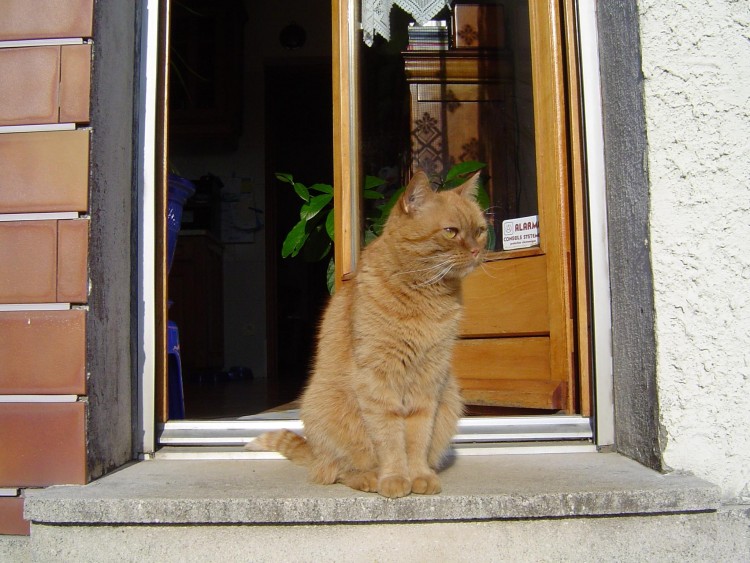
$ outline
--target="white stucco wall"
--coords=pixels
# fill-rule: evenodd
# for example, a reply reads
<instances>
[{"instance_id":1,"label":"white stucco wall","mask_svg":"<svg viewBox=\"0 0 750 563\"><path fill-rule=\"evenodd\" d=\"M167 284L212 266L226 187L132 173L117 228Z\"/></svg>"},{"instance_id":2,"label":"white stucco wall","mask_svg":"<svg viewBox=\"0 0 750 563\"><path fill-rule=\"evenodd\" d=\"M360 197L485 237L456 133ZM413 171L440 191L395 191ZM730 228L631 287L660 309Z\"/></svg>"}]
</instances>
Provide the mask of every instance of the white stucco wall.
<instances>
[{"instance_id":1,"label":"white stucco wall","mask_svg":"<svg viewBox=\"0 0 750 563\"><path fill-rule=\"evenodd\" d=\"M663 433L662 445L665 464L673 469L692 472L721 486L726 500L750 501L750 4L745 0L676 1L638 0L648 142L648 164L651 198L651 249L655 286L658 392Z\"/></svg>"}]
</instances>

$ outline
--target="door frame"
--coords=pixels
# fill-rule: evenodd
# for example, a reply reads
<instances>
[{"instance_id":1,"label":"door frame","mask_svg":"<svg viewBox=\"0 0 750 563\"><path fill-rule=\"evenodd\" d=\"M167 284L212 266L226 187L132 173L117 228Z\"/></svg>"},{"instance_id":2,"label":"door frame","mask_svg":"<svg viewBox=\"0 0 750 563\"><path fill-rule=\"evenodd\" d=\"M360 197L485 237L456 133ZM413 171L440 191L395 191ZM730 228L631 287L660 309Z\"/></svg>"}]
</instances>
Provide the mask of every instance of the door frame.
<instances>
[{"instance_id":1,"label":"door frame","mask_svg":"<svg viewBox=\"0 0 750 563\"><path fill-rule=\"evenodd\" d=\"M164 198L163 172L157 169L165 164L156 141L158 126L158 65L160 10L169 0L140 0L142 9L137 138L138 147L137 278L136 360L138 425L136 449L144 457L149 457L158 447L157 432L164 433L165 429L156 427L157 375L160 354L158 344L159 322L158 315L157 260L164 261L164 252L157 249L157 244L165 245L165 239L159 235L156 208L157 198ZM579 0L572 16L576 21L579 44L581 81L582 141L587 166L583 174L588 184L585 202L590 236L587 245L590 293L594 410L594 438L596 446L608 446L614 443L614 413L612 381L611 307L609 295L608 249L606 243L606 199L603 164L604 159L597 42L596 0ZM342 69L350 69L356 64L358 0L332 0L333 47L338 56L334 57L334 123L335 193L342 205L337 205L337 227L347 234L351 244L337 247L336 283L340 284L355 270L359 248L355 219L358 215L358 202L341 188L358 177L359 161L356 149L357 86L342 78ZM278 423L262 421L251 428L248 437ZM540 422L552 417L533 417ZM215 430L219 426L208 424Z\"/></svg>"},{"instance_id":2,"label":"door frame","mask_svg":"<svg viewBox=\"0 0 750 563\"><path fill-rule=\"evenodd\" d=\"M597 16L597 0L577 0L576 12L581 94L582 103L583 139L586 167L584 172L587 186L586 199L588 222L588 269L591 334L590 349L591 361L592 406L596 444L600 446L613 446L615 440L614 391L611 294L609 260L605 162Z\"/></svg>"},{"instance_id":3,"label":"door frame","mask_svg":"<svg viewBox=\"0 0 750 563\"><path fill-rule=\"evenodd\" d=\"M135 323L137 335L136 348L137 419L136 450L141 455L150 456L156 449L156 384L157 362L157 295L156 288L157 224L156 219L157 199L157 131L158 85L156 79L158 66L160 10L163 0L141 0L140 53L138 78L137 169L137 258L134 262L137 266L137 318Z\"/></svg>"},{"instance_id":4,"label":"door frame","mask_svg":"<svg viewBox=\"0 0 750 563\"><path fill-rule=\"evenodd\" d=\"M339 287L355 271L360 250L360 228L361 204L357 191L345 188L358 184L358 178L362 177L360 164L361 158L359 150L359 115L358 60L361 41L358 37L359 0L332 0L332 47L333 105L334 179L334 223L337 240L346 242L334 245L335 261L335 288Z\"/></svg>"}]
</instances>

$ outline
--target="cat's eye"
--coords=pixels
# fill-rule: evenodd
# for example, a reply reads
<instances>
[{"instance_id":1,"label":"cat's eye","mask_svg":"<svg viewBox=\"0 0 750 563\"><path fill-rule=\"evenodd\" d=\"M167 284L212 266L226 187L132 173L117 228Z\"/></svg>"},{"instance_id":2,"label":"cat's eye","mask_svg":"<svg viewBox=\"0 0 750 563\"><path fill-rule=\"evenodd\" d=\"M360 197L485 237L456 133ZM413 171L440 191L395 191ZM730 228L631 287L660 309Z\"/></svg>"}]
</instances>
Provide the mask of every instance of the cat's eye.
<instances>
[{"instance_id":1,"label":"cat's eye","mask_svg":"<svg viewBox=\"0 0 750 563\"><path fill-rule=\"evenodd\" d=\"M486 227L483 226L476 229L475 238L478 238L485 234L487 230Z\"/></svg>"},{"instance_id":2,"label":"cat's eye","mask_svg":"<svg viewBox=\"0 0 750 563\"><path fill-rule=\"evenodd\" d=\"M443 234L446 238L451 239L455 238L458 233L458 229L453 227L448 227L443 229Z\"/></svg>"}]
</instances>

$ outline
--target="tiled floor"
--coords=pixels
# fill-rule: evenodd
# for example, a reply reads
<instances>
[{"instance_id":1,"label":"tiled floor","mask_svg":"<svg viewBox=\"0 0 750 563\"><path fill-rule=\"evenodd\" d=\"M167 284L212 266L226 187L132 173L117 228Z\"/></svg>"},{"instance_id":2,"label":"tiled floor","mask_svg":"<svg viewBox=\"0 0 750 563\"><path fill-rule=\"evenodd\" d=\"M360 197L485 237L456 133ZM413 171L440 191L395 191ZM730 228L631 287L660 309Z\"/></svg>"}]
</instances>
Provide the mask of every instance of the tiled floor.
<instances>
[{"instance_id":1,"label":"tiled floor","mask_svg":"<svg viewBox=\"0 0 750 563\"><path fill-rule=\"evenodd\" d=\"M251 415L270 410L276 410L280 407L296 406L296 404L288 403L280 405L268 398L268 382L267 378L239 379L232 380L224 376L215 380L185 381L184 386L186 419L213 420L227 418L236 418ZM491 407L466 405L466 416L502 416L547 415L553 414L557 411L503 407Z\"/></svg>"},{"instance_id":2,"label":"tiled floor","mask_svg":"<svg viewBox=\"0 0 750 563\"><path fill-rule=\"evenodd\" d=\"M274 406L268 403L267 394L267 378L241 379L230 379L226 377L220 377L215 380L191 381L185 381L184 387L186 414L186 419L210 419L235 418L258 413Z\"/></svg>"}]
</instances>

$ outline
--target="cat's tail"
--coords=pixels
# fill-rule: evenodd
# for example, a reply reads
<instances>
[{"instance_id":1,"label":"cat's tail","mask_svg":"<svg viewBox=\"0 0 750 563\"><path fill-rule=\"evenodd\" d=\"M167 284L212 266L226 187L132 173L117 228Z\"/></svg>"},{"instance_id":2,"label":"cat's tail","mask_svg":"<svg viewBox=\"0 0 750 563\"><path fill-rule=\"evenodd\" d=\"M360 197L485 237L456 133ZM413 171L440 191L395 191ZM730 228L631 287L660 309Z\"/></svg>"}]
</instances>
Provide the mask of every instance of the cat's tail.
<instances>
[{"instance_id":1,"label":"cat's tail","mask_svg":"<svg viewBox=\"0 0 750 563\"><path fill-rule=\"evenodd\" d=\"M295 433L288 430L280 430L262 434L254 440L248 443L245 447L246 450L253 451L277 451L293 462L303 466L309 466L312 460L312 451L305 438Z\"/></svg>"}]
</instances>

